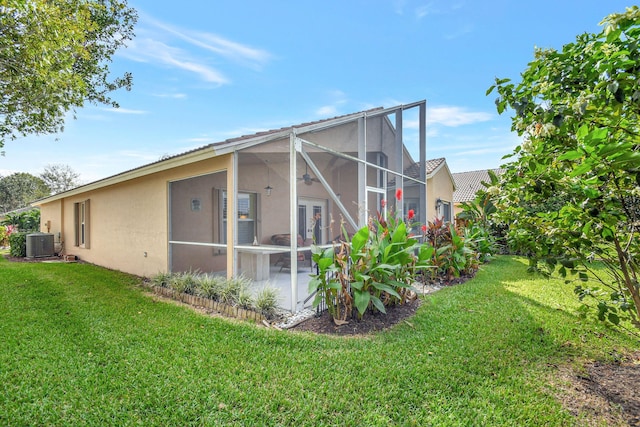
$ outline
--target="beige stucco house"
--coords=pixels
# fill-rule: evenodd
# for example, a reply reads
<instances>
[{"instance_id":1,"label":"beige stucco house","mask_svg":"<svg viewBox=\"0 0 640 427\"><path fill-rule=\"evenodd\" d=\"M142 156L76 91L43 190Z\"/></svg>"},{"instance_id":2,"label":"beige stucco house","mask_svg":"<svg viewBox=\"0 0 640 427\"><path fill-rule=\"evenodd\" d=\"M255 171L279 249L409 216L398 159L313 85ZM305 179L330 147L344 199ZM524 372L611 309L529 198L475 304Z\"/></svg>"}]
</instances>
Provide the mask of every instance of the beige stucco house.
<instances>
[{"instance_id":1,"label":"beige stucco house","mask_svg":"<svg viewBox=\"0 0 640 427\"><path fill-rule=\"evenodd\" d=\"M151 276L158 273L192 270L231 277L243 273L251 278L257 287L267 283L280 287L283 307L296 311L308 304L307 285L313 269L309 257L310 244L326 245L341 234L341 226L352 234L379 210L384 198L399 216L414 208L417 221L423 223L436 215L443 215L443 203L451 203L454 185L444 159L426 162L425 101L388 108L380 108L223 141L168 158L94 182L35 202L41 208L42 230L54 233L62 253L75 255L88 262L142 276ZM393 196L398 188L403 189L403 203L396 203ZM411 135L412 150L418 158L412 158L407 142ZM405 123L418 123L418 129Z\"/></svg>"}]
</instances>

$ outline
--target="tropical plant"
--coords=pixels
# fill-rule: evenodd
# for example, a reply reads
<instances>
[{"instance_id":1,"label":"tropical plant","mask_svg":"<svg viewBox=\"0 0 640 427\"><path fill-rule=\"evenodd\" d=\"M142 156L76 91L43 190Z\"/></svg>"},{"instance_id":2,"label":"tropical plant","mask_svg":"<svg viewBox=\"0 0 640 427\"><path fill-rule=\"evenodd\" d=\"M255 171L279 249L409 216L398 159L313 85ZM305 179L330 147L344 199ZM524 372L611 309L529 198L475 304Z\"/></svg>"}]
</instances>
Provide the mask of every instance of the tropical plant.
<instances>
[{"instance_id":1,"label":"tropical plant","mask_svg":"<svg viewBox=\"0 0 640 427\"><path fill-rule=\"evenodd\" d=\"M500 215L510 226L509 239L529 254L532 269L549 273L556 271L563 276L573 272L580 282L574 290L584 302L594 301L598 318L617 324L622 316L631 319L640 329L640 209L640 145L637 140L640 129L640 87L638 77L640 66L640 9L636 5L621 13L608 15L601 23L605 28L598 34L582 34L558 51L551 49L537 49L533 60L521 75L521 83L515 84L506 79L498 79L488 92L498 91L496 103L499 114L509 108L513 109L512 127L523 139L502 177L503 183L498 200ZM595 273L590 262L599 258L607 268L607 274ZM590 270L597 279L597 285L592 284L585 270Z\"/></svg>"},{"instance_id":2,"label":"tropical plant","mask_svg":"<svg viewBox=\"0 0 640 427\"><path fill-rule=\"evenodd\" d=\"M398 303L404 303L415 279L418 270L427 268L427 253L421 250L418 240L408 232L406 221L390 212L387 216L379 213L376 220L371 219L368 225L358 230L350 239L344 230L344 241L338 246L326 249L312 247L313 259L318 266L318 274L313 275L309 287L311 293L316 292L314 307L324 300L330 313L337 320L344 320L352 314L352 308L356 308L359 317L363 316L366 310L371 309L386 313L385 306ZM407 221L411 221L414 215L411 209L407 216ZM403 194L398 190L396 197L399 204Z\"/></svg>"}]
</instances>

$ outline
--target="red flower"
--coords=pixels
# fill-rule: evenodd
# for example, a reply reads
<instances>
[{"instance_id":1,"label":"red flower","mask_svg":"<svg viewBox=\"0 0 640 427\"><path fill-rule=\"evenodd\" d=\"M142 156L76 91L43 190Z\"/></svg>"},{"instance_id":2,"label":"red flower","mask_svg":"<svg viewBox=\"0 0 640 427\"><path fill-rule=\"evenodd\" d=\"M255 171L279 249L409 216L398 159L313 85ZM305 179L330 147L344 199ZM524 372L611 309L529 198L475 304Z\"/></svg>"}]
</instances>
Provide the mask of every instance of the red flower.
<instances>
[{"instance_id":1,"label":"red flower","mask_svg":"<svg viewBox=\"0 0 640 427\"><path fill-rule=\"evenodd\" d=\"M421 229L422 229L423 234L426 234L427 230L427 226L426 225L422 225Z\"/></svg>"},{"instance_id":2,"label":"red flower","mask_svg":"<svg viewBox=\"0 0 640 427\"><path fill-rule=\"evenodd\" d=\"M400 201L402 198L402 189L397 189L395 195L397 200Z\"/></svg>"},{"instance_id":3,"label":"red flower","mask_svg":"<svg viewBox=\"0 0 640 427\"><path fill-rule=\"evenodd\" d=\"M387 203L385 199L382 199L381 202L381 207L384 208L385 208Z\"/></svg>"},{"instance_id":4,"label":"red flower","mask_svg":"<svg viewBox=\"0 0 640 427\"><path fill-rule=\"evenodd\" d=\"M411 220L414 218L415 214L414 210L412 209L411 208L408 212L408 219Z\"/></svg>"}]
</instances>

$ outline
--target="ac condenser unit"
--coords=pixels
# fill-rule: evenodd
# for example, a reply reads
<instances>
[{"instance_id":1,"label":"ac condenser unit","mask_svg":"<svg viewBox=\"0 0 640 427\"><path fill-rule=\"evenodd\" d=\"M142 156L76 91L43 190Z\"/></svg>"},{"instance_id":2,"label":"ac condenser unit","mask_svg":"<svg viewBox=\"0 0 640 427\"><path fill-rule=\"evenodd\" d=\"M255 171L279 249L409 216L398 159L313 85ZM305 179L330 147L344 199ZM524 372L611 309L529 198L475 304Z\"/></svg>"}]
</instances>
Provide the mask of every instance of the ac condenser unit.
<instances>
[{"instance_id":1,"label":"ac condenser unit","mask_svg":"<svg viewBox=\"0 0 640 427\"><path fill-rule=\"evenodd\" d=\"M54 256L54 235L49 233L35 233L26 235L26 256L30 258Z\"/></svg>"}]
</instances>

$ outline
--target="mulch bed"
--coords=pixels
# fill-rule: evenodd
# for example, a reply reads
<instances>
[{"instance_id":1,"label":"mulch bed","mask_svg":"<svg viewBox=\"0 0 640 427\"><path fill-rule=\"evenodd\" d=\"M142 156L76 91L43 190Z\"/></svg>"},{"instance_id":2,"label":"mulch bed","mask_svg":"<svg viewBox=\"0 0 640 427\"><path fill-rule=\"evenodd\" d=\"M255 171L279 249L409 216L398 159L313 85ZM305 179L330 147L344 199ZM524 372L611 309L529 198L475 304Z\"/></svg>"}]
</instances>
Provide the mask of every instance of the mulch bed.
<instances>
[{"instance_id":1,"label":"mulch bed","mask_svg":"<svg viewBox=\"0 0 640 427\"><path fill-rule=\"evenodd\" d=\"M326 310L318 316L308 319L294 327L292 330L301 331L309 331L320 334L339 335L364 335L389 328L401 322L410 322L409 318L413 316L420 305L421 299L419 298L406 304L387 307L387 315L379 312L374 313L366 312L363 319L351 318L347 324L339 326L335 324L332 318Z\"/></svg>"}]
</instances>

